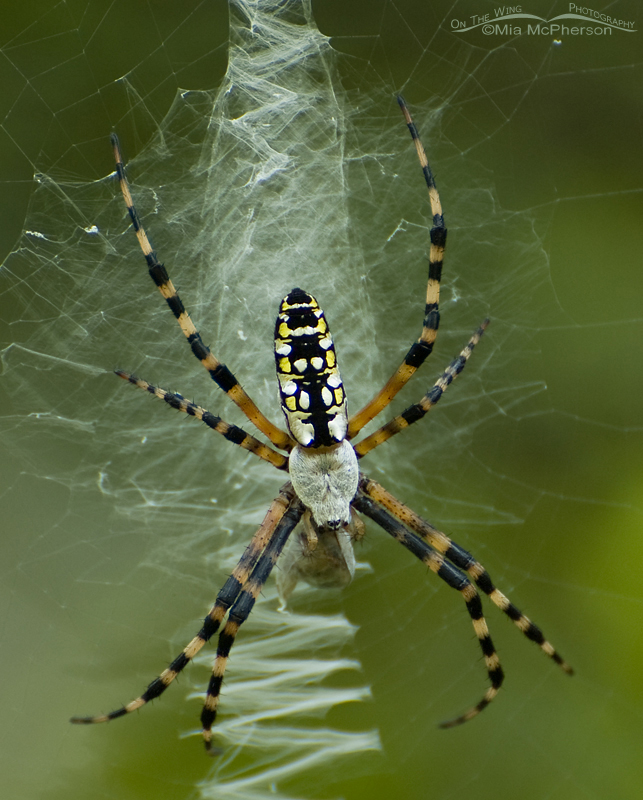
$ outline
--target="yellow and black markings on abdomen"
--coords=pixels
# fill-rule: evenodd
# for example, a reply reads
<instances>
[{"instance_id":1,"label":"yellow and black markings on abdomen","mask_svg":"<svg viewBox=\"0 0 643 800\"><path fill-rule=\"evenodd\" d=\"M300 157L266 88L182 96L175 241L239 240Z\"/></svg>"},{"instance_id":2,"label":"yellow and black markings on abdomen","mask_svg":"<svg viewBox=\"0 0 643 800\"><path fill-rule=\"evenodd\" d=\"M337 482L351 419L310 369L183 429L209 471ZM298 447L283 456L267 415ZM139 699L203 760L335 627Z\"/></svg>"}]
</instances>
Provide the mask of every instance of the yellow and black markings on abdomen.
<instances>
[{"instance_id":1,"label":"yellow and black markings on abdomen","mask_svg":"<svg viewBox=\"0 0 643 800\"><path fill-rule=\"evenodd\" d=\"M277 373L279 381L281 403L291 435L304 447L328 447L340 442L346 437L347 423L346 398L336 360L335 350L324 314L314 297L301 289L295 287L281 303L275 330L275 353Z\"/></svg>"}]
</instances>

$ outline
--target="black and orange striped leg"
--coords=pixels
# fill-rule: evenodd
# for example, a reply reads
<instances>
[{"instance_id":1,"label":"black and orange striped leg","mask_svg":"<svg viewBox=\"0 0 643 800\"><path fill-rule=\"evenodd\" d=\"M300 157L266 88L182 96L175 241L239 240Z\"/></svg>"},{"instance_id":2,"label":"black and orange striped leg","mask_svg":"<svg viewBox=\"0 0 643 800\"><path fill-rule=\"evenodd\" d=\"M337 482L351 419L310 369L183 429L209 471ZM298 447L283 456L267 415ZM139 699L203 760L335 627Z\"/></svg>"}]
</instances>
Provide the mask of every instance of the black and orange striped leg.
<instances>
[{"instance_id":1,"label":"black and orange striped leg","mask_svg":"<svg viewBox=\"0 0 643 800\"><path fill-rule=\"evenodd\" d=\"M375 448L412 424L423 418L430 409L435 406L449 386L462 371L489 323L489 320L485 320L472 336L466 346L445 370L429 392L424 396L420 402L409 407L401 414L395 417L373 433L353 447L359 459Z\"/></svg>"},{"instance_id":2,"label":"black and orange striped leg","mask_svg":"<svg viewBox=\"0 0 643 800\"><path fill-rule=\"evenodd\" d=\"M111 139L119 182L125 203L143 254L147 263L149 274L177 320L194 354L201 362L215 382L243 412L248 418L276 447L290 451L294 443L290 436L276 426L265 417L247 394L231 371L223 363L219 362L203 342L199 333L184 306L172 282L164 265L159 262L135 209L126 175L117 134L112 134Z\"/></svg>"},{"instance_id":3,"label":"black and orange striped leg","mask_svg":"<svg viewBox=\"0 0 643 800\"><path fill-rule=\"evenodd\" d=\"M201 716L202 730L206 749L216 754L217 750L212 748L212 727L216 718L219 699L224 675L231 648L241 625L246 621L255 603L290 535L300 520L304 512L304 506L296 499L284 514L242 590L230 610L227 621L219 636L217 653L208 687Z\"/></svg>"},{"instance_id":4,"label":"black and orange striped leg","mask_svg":"<svg viewBox=\"0 0 643 800\"><path fill-rule=\"evenodd\" d=\"M459 716L440 725L445 728L463 723L478 715L497 695L504 678L504 674L484 617L480 597L468 577L446 561L444 556L432 548L416 534L410 531L394 516L368 496L360 488L352 506L370 518L405 547L451 587L459 591L464 600L483 654L488 675L491 684L484 696L477 704Z\"/></svg>"},{"instance_id":5,"label":"black and orange striped leg","mask_svg":"<svg viewBox=\"0 0 643 800\"><path fill-rule=\"evenodd\" d=\"M367 405L350 418L347 438L352 439L371 420L383 410L420 367L431 353L436 339L439 325L439 297L442 268L447 234L440 200L433 175L415 125L405 102L401 96L397 98L414 143L428 190L432 216L432 227L430 233L429 269L422 331L418 341L412 345L401 364L382 389Z\"/></svg>"},{"instance_id":6,"label":"black and orange striped leg","mask_svg":"<svg viewBox=\"0 0 643 800\"><path fill-rule=\"evenodd\" d=\"M256 532L236 567L220 591L199 632L160 676L154 679L140 697L117 710L101 715L71 718L71 722L77 724L90 724L104 722L123 716L140 708L150 701L160 696L217 631L226 613L241 594L263 553L270 545L296 496L289 481L282 487L278 496L271 504L262 524Z\"/></svg>"},{"instance_id":7,"label":"black and orange striped leg","mask_svg":"<svg viewBox=\"0 0 643 800\"><path fill-rule=\"evenodd\" d=\"M360 482L360 491L388 510L425 541L458 568L466 572L482 592L486 594L496 606L509 617L528 639L536 643L542 651L563 669L568 674L573 674L573 669L560 655L545 637L540 628L525 615L501 592L494 585L487 570L467 551L398 500L375 481L363 476Z\"/></svg>"},{"instance_id":8,"label":"black and orange striped leg","mask_svg":"<svg viewBox=\"0 0 643 800\"><path fill-rule=\"evenodd\" d=\"M185 399L182 395L165 390L122 370L115 370L115 374L136 386L161 399L171 407L198 419L229 441L256 455L281 470L288 471L288 457L264 444L238 426L229 424L216 415L197 405Z\"/></svg>"}]
</instances>

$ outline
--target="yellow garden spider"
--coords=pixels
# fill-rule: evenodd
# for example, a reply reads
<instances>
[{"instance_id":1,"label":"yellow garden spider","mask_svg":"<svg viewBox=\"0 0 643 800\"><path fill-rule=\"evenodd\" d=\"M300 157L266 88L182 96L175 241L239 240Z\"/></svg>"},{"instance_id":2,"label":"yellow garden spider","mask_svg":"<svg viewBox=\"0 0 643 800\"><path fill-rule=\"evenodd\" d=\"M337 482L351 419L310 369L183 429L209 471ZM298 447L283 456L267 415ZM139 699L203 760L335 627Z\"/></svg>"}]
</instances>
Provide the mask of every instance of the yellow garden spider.
<instances>
[{"instance_id":1,"label":"yellow garden spider","mask_svg":"<svg viewBox=\"0 0 643 800\"><path fill-rule=\"evenodd\" d=\"M355 565L351 542L363 535L363 525L356 512L369 517L462 595L484 657L490 685L480 702L440 727L453 727L478 715L498 694L504 675L486 623L476 585L533 641L569 675L573 671L534 624L494 586L487 571L474 557L358 470L358 459L424 416L437 402L464 367L488 324L486 319L424 397L355 445L350 441L388 405L432 352L439 324L438 302L446 232L438 192L423 148L404 100L398 99L418 155L428 189L432 215L431 241L425 313L421 335L382 390L360 411L348 418L345 394L325 316L313 296L295 287L281 303L275 330L275 354L281 402L289 432L277 428L259 410L229 369L205 346L166 271L153 250L134 208L117 137L111 136L117 172L123 196L151 276L175 316L194 353L217 384L271 443L274 448L199 406L119 369L115 374L161 399L172 407L197 418L224 437L290 475L232 573L223 586L197 635L137 699L105 715L72 718L71 722L88 724L111 720L126 715L161 695L227 619L219 637L216 657L201 716L203 736L209 750L224 672L232 645L293 530L301 520L302 526L285 556L278 580L279 592L285 601L300 578L318 586L345 586L353 577Z\"/></svg>"}]
</instances>

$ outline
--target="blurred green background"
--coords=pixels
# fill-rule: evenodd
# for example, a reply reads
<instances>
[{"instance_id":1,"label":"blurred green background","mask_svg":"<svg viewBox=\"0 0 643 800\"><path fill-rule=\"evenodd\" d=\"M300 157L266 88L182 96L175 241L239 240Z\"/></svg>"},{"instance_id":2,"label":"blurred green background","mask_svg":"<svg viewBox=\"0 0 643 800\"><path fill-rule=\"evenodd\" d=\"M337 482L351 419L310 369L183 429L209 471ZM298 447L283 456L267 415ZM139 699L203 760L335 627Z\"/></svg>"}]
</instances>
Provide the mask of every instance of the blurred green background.
<instances>
[{"instance_id":1,"label":"blurred green background","mask_svg":"<svg viewBox=\"0 0 643 800\"><path fill-rule=\"evenodd\" d=\"M440 187L450 237L445 272L443 326L433 363L403 399L413 402L487 313L494 322L466 372L420 429L370 456L366 470L479 557L501 588L539 624L577 671L573 680L561 674L490 605L486 614L507 674L506 688L483 716L457 730L439 731L435 724L467 707L485 691L484 672L461 600L375 529L358 556L373 567L339 597L304 595L296 611L345 615L360 630L341 655L361 661L361 675L338 674L336 685L370 684L373 701L335 706L323 724L345 731L379 730L383 750L341 757L276 782L283 795L304 798L451 797L465 793L477 798L639 798L641 785L643 600L638 572L643 559L641 486L643 482L641 191L642 34L617 31L601 38L486 35L479 29L455 35L451 21L494 11L488 2L319 2L311 6L318 26L337 52L337 86L352 107L353 152L370 153L351 193L355 246L362 245L368 272L340 277L343 291L361 280L377 329L373 332L356 320L338 321L328 289L323 300L342 354L341 336L353 338L343 375L349 389L361 346L383 361L355 392L361 400L387 375L417 332L420 301L408 310L409 291L424 293L425 256L393 233L402 216L420 249L428 216L421 179L393 97L401 90L415 113ZM31 348L52 329L51 266L65 273L64 255L24 272L19 251L0 272L0 309L3 356L2 561L3 730L0 751L4 792L13 798L181 798L225 795L207 780L213 768L193 736L199 703L186 701L186 687L203 688L205 669L187 677L152 708L112 725L78 730L66 722L71 714L107 710L135 696L192 634L220 579L204 541L183 545L179 559L173 540L189 541L190 517L162 494L190 481L181 454L150 503L163 525L152 530L101 486L102 466L89 445L91 424L120 385L79 381L45 367L21 374L12 342ZM47 231L48 206L29 205L38 172L59 183L92 185L113 169L106 135L117 128L131 160L157 135L178 90L216 89L226 70L229 37L227 3L78 3L39 2L3 10L0 148L3 182L0 244L3 260L14 248L24 227ZM99 319L106 309L96 288L72 279L59 289ZM256 774L270 762L241 749L229 759L231 774ZM242 513L247 499L221 471L211 474L232 512ZM97 217L117 188L106 182L80 212ZM639 25L637 3L616 2L608 13ZM98 340L96 369L112 369L115 345ZM568 7L535 2L521 10L551 18ZM228 517L234 553L240 553L253 527L238 530ZM114 462L129 460L128 444L114 432ZM259 396L263 385L244 371L243 382ZM277 485L272 478L256 503L262 507ZM118 364L135 366L136 342ZM264 796L256 786L234 796ZM68 437L71 419L77 419L77 437ZM128 263L145 272L134 251ZM408 263L404 277L390 265ZM111 205L113 225L123 212Z\"/></svg>"}]
</instances>

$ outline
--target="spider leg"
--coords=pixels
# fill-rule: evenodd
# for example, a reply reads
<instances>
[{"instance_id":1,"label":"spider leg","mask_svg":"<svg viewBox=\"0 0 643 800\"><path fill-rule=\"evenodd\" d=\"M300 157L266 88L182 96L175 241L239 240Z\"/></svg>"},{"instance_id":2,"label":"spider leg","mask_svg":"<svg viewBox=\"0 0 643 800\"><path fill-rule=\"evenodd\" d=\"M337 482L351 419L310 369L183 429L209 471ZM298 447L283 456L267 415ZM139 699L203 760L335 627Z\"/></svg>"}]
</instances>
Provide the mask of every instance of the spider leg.
<instances>
[{"instance_id":1,"label":"spider leg","mask_svg":"<svg viewBox=\"0 0 643 800\"><path fill-rule=\"evenodd\" d=\"M456 718L440 724L444 728L451 727L466 722L479 714L497 695L504 678L504 674L484 617L480 597L470 580L459 570L447 562L443 554L437 552L418 536L406 528L402 523L368 496L361 489L352 504L359 511L369 517L412 553L452 588L460 592L464 600L483 654L488 675L491 685L478 703Z\"/></svg>"},{"instance_id":2,"label":"spider leg","mask_svg":"<svg viewBox=\"0 0 643 800\"><path fill-rule=\"evenodd\" d=\"M207 691L201 716L202 729L206 750L211 751L212 727L216 717L222 683L231 648L241 625L246 621L288 538L300 520L304 512L304 507L299 500L294 500L279 522L274 533L256 564L251 574L230 610L226 624L219 635L217 653Z\"/></svg>"},{"instance_id":3,"label":"spider leg","mask_svg":"<svg viewBox=\"0 0 643 800\"><path fill-rule=\"evenodd\" d=\"M414 532L457 567L465 571L476 584L491 600L494 604L510 618L529 640L533 641L556 663L568 674L573 674L573 669L559 654L536 625L513 604L506 596L495 587L487 571L471 554L394 497L376 482L363 476L360 485L360 490L370 498L387 509Z\"/></svg>"},{"instance_id":4,"label":"spider leg","mask_svg":"<svg viewBox=\"0 0 643 800\"><path fill-rule=\"evenodd\" d=\"M486 319L473 335L458 357L454 359L429 391L425 395L419 403L412 405L399 415L392 419L353 447L359 459L360 458L413 423L421 419L440 399L448 387L464 368L475 347L479 341L490 321Z\"/></svg>"},{"instance_id":5,"label":"spider leg","mask_svg":"<svg viewBox=\"0 0 643 800\"><path fill-rule=\"evenodd\" d=\"M357 435L362 428L385 408L419 368L432 351L437 334L439 323L439 296L442 266L447 234L440 199L430 167L416 128L405 102L402 97L397 97L398 101L413 140L428 189L432 215L432 227L430 233L429 267L424 317L422 331L418 341L412 345L401 364L382 389L368 404L350 418L347 436L348 440Z\"/></svg>"},{"instance_id":6,"label":"spider leg","mask_svg":"<svg viewBox=\"0 0 643 800\"><path fill-rule=\"evenodd\" d=\"M271 504L261 525L254 535L237 565L218 594L214 604L206 616L201 630L163 672L151 682L141 696L124 706L107 714L83 717L74 717L69 721L76 724L90 724L104 722L123 716L140 708L150 701L160 696L217 631L225 614L242 592L262 553L269 546L285 516L293 503L295 495L290 482L281 487L279 494Z\"/></svg>"},{"instance_id":7,"label":"spider leg","mask_svg":"<svg viewBox=\"0 0 643 800\"><path fill-rule=\"evenodd\" d=\"M248 418L276 447L289 451L293 445L291 437L268 420L261 412L239 383L235 376L223 363L219 362L203 342L199 333L184 306L172 282L164 265L160 263L141 224L133 202L122 159L118 137L112 133L111 138L119 182L127 209L148 267L149 274L177 320L194 354L201 362L217 385L223 390Z\"/></svg>"},{"instance_id":8,"label":"spider leg","mask_svg":"<svg viewBox=\"0 0 643 800\"><path fill-rule=\"evenodd\" d=\"M197 418L232 443L236 444L270 463L278 469L288 471L288 458L264 444L238 426L229 424L216 415L199 406L188 401L180 394L171 392L155 386L130 373L120 370L115 370L115 374L136 386L163 400L170 406L175 409Z\"/></svg>"}]
</instances>

